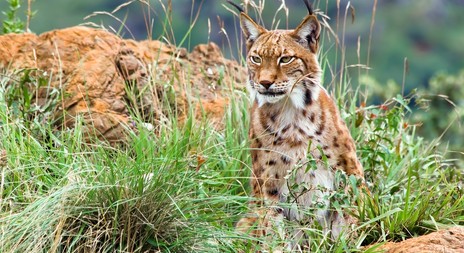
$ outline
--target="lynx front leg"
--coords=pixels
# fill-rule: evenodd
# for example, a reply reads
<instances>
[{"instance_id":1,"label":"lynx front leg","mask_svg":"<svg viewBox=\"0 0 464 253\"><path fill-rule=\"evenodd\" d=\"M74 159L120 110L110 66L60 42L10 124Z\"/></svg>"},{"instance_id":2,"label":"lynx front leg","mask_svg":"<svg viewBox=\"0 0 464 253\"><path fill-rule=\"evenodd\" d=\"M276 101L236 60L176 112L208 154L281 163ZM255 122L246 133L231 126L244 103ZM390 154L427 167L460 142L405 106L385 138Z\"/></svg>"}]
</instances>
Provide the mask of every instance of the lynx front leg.
<instances>
[{"instance_id":1,"label":"lynx front leg","mask_svg":"<svg viewBox=\"0 0 464 253\"><path fill-rule=\"evenodd\" d=\"M284 183L269 178L265 172L257 177L252 178L251 183L253 190L253 196L256 198L250 204L253 212L239 221L236 226L238 231L247 233L255 237L261 237L273 235L276 235L276 238L283 238L283 221L284 217L282 208L278 206L279 200L280 184Z\"/></svg>"},{"instance_id":2,"label":"lynx front leg","mask_svg":"<svg viewBox=\"0 0 464 253\"><path fill-rule=\"evenodd\" d=\"M238 231L257 237L276 236L276 238L283 238L283 214L281 209L276 210L276 208L270 207L262 207L252 212L247 216L240 219L236 226L237 230Z\"/></svg>"},{"instance_id":3,"label":"lynx front leg","mask_svg":"<svg viewBox=\"0 0 464 253\"><path fill-rule=\"evenodd\" d=\"M255 244L255 252L266 252L281 253L283 247L281 242L286 238L283 225L283 214L280 208L277 209L272 207L264 207L257 209L249 215L240 219L236 226L237 231L251 236L259 240L259 243Z\"/></svg>"}]
</instances>

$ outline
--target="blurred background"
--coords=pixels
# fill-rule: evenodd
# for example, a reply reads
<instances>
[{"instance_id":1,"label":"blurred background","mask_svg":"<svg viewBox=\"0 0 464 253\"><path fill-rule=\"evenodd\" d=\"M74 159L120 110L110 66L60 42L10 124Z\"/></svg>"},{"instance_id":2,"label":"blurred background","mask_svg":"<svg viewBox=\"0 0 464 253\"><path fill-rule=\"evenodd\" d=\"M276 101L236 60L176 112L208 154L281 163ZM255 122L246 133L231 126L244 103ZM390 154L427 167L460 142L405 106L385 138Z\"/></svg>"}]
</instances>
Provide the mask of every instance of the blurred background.
<instances>
[{"instance_id":1,"label":"blurred background","mask_svg":"<svg viewBox=\"0 0 464 253\"><path fill-rule=\"evenodd\" d=\"M315 0L314 5L321 15L327 15L327 23L332 29L326 28L325 33L332 31L338 34L340 41L332 41L328 35L323 42L323 51L334 66L330 71L337 71L343 56L347 65L363 66L362 74L357 66L352 68L351 83L355 88L359 86L368 104L380 104L398 94L402 95L415 94L412 106L411 122L421 125L418 130L422 136L434 138L444 133L444 143L448 143L453 150L464 152L464 129L461 125L464 121L464 0L423 0L419 1L401 0L359 0L355 1L337 0ZM34 14L29 26L30 31L39 34L46 31L83 24L98 26L102 26L119 34L124 38L143 39L158 39L190 49L200 43L214 42L223 48L224 55L229 58L239 59L243 52L240 48L240 34L237 17L229 10L234 9L223 0L148 0L142 1L96 0L37 0L30 3L31 10ZM269 28L295 28L308 11L301 0L244 0L248 5L248 14ZM26 19L28 1L14 0L19 2L21 6L17 13L22 20ZM5 18L11 0L0 0L1 20Z\"/></svg>"}]
</instances>

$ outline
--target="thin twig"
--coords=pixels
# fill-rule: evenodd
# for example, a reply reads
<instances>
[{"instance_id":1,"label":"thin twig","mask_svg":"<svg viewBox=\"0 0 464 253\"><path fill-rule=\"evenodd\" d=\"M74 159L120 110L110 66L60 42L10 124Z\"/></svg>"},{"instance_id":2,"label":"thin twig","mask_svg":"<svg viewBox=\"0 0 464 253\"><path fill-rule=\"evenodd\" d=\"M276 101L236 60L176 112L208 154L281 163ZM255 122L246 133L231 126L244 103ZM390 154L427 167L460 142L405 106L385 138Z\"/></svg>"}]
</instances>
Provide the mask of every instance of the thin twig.
<instances>
[{"instance_id":1,"label":"thin twig","mask_svg":"<svg viewBox=\"0 0 464 253\"><path fill-rule=\"evenodd\" d=\"M374 0L374 5L373 5L371 21L370 28L368 44L367 54L367 58L366 65L369 66L370 60L371 45L372 39L372 35L375 21L376 9L377 4L377 0ZM368 71L370 70L366 70L366 75L368 75Z\"/></svg>"},{"instance_id":2,"label":"thin twig","mask_svg":"<svg viewBox=\"0 0 464 253\"><path fill-rule=\"evenodd\" d=\"M31 8L32 0L28 0L27 13L26 18L27 16L26 23L26 27L25 31L28 32L29 30L30 22L32 15Z\"/></svg>"}]
</instances>

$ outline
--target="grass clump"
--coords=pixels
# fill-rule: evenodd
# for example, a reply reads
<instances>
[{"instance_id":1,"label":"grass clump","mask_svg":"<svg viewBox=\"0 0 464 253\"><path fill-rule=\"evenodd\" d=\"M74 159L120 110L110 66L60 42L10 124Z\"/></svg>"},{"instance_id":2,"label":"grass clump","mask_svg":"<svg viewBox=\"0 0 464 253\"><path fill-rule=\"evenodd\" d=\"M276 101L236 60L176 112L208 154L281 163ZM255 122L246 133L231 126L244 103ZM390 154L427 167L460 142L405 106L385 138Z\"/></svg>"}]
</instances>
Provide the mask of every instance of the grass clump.
<instances>
[{"instance_id":1,"label":"grass clump","mask_svg":"<svg viewBox=\"0 0 464 253\"><path fill-rule=\"evenodd\" d=\"M241 161L246 155L246 129L235 129L236 124L244 125L242 111L247 105L237 104L235 110L230 109L225 132L217 131L205 121L197 121L191 113L183 125L178 125L175 115L167 123L159 126L156 134L143 128L132 130L128 126L125 144L116 147L85 135L83 129L82 119L76 119L76 128L56 130L52 125L40 125L36 119L44 115L17 114L16 103L23 105L28 93L7 93L0 99L0 132L3 137L0 146L4 153L2 167L0 214L0 247L3 252L143 252L147 251L180 252L219 252L222 247L231 248L231 243L228 239L233 230L233 224L236 219L237 209L245 199L237 194L243 191L242 181L246 181L244 173L238 169L247 166ZM18 87L19 83L9 82L15 78L5 78L2 83ZM39 125L47 138L35 131ZM142 126L140 119L134 118Z\"/></svg>"},{"instance_id":2,"label":"grass clump","mask_svg":"<svg viewBox=\"0 0 464 253\"><path fill-rule=\"evenodd\" d=\"M161 141L151 133L140 133L129 138L130 145L122 149L115 149L103 143L96 145L84 145L77 140L80 134L77 128L59 137L64 145L54 149L47 149L31 136L19 143L17 139L4 138L2 145L7 154L7 164L2 169L2 195L0 223L2 232L1 243L2 252L39 252L53 249L59 252L141 252L149 249L192 252L198 241L210 233L213 220L208 214L220 206L230 202L224 197L219 198L209 193L212 184L218 187L221 182L211 178L201 169L196 170L197 158L188 154L188 149L193 141L184 146L173 145L167 140L165 148L157 146ZM5 130L20 131L16 125L8 129L2 127L2 135L5 136ZM180 136L181 129L177 129L173 135ZM27 151L20 147L29 147ZM208 199L208 204L203 203Z\"/></svg>"}]
</instances>

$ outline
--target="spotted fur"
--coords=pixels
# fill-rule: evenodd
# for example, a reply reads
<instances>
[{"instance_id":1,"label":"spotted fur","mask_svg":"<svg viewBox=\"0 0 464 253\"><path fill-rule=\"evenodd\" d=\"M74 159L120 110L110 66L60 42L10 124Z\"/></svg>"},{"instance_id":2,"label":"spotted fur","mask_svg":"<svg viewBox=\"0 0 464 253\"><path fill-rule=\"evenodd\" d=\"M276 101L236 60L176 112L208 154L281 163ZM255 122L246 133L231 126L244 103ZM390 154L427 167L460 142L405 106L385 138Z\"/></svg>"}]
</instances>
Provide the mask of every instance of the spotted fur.
<instances>
[{"instance_id":1,"label":"spotted fur","mask_svg":"<svg viewBox=\"0 0 464 253\"><path fill-rule=\"evenodd\" d=\"M362 181L364 180L363 168L357 157L355 144L345 123L341 117L336 105L325 89L321 85L321 69L317 59L317 51L321 26L313 13L309 14L295 30L275 30L269 31L254 22L249 16L242 12L240 20L242 29L245 35L247 48L248 88L253 104L251 110L251 123L249 133L251 145L252 169L251 181L252 193L256 200L252 204L260 213L242 218L237 225L239 231L250 231L254 224L260 228L253 233L261 236L267 233L266 227L273 220L279 220L283 217L303 223L307 219L301 211L318 201L326 206L314 215L326 231L332 231L332 236L336 238L347 223L345 216L329 210L330 202L324 196L329 192L337 189L334 180L335 170L341 170L350 175L354 175ZM291 194L288 185L304 185L307 190ZM315 166L307 171L308 151L316 161ZM281 202L295 203L295 207L277 208ZM267 215L263 215L262 207L267 207Z\"/></svg>"}]
</instances>

